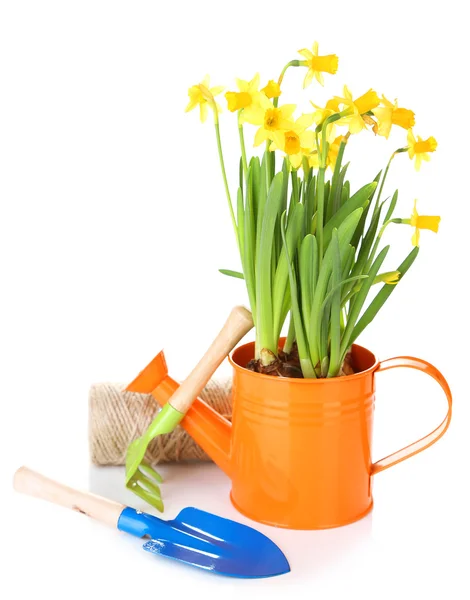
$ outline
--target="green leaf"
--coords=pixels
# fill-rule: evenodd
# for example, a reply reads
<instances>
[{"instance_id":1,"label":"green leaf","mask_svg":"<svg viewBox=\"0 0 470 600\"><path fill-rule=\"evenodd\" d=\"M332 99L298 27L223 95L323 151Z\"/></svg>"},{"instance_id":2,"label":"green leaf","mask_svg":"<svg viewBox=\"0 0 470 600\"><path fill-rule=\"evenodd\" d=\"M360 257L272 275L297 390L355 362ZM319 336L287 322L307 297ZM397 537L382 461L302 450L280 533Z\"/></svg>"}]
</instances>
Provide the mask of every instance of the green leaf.
<instances>
[{"instance_id":1,"label":"green leaf","mask_svg":"<svg viewBox=\"0 0 470 600\"><path fill-rule=\"evenodd\" d=\"M397 203L398 197L398 191L397 189L393 195L391 202L385 217L382 223L386 223L391 217L393 213Z\"/></svg>"},{"instance_id":2,"label":"green leaf","mask_svg":"<svg viewBox=\"0 0 470 600\"><path fill-rule=\"evenodd\" d=\"M335 228L332 233L332 262L333 264L331 282L332 280L332 293L330 319L330 357L328 373L328 377L332 377L336 375L339 370L339 360L341 336L341 277L342 273L341 264L341 256L338 235L338 230Z\"/></svg>"},{"instance_id":3,"label":"green leaf","mask_svg":"<svg viewBox=\"0 0 470 600\"><path fill-rule=\"evenodd\" d=\"M372 265L368 274L368 278L364 280L359 291L356 296L354 302L348 315L347 324L342 337L340 354L342 363L345 355L352 342L352 335L353 329L359 316L368 294L376 276L389 250L390 246L386 246L380 253Z\"/></svg>"},{"instance_id":4,"label":"green leaf","mask_svg":"<svg viewBox=\"0 0 470 600\"><path fill-rule=\"evenodd\" d=\"M286 238L286 212L284 211L281 218L281 234L283 242L283 246L287 261L290 287L292 314L294 321L295 333L302 372L305 378L316 378L316 373L310 361L309 353L306 340L304 326L302 320L298 297L297 283L294 270L292 269L291 260L288 248L288 244Z\"/></svg>"},{"instance_id":5,"label":"green leaf","mask_svg":"<svg viewBox=\"0 0 470 600\"><path fill-rule=\"evenodd\" d=\"M378 188L376 187L373 192L372 196L369 200L369 204L365 208L362 218L355 235L351 243L356 248L358 249L359 241L365 229L365 224L374 198ZM374 180L377 187L382 172L381 170L377 175ZM373 215L376 211L374 210Z\"/></svg>"},{"instance_id":6,"label":"green leaf","mask_svg":"<svg viewBox=\"0 0 470 600\"><path fill-rule=\"evenodd\" d=\"M373 182L364 186L359 190L345 203L341 207L326 224L324 228L324 247L327 247L331 239L333 228L337 228L344 222L345 218L358 208L365 208L371 195L375 189L377 184Z\"/></svg>"},{"instance_id":7,"label":"green leaf","mask_svg":"<svg viewBox=\"0 0 470 600\"><path fill-rule=\"evenodd\" d=\"M315 198L316 178L313 176L308 185L307 189L307 193L305 199L305 213L306 227L306 231L309 231L311 222L316 209L315 208Z\"/></svg>"},{"instance_id":8,"label":"green leaf","mask_svg":"<svg viewBox=\"0 0 470 600\"><path fill-rule=\"evenodd\" d=\"M351 182L348 181L344 182L343 187L341 194L341 204L344 204L350 197L350 183Z\"/></svg>"},{"instance_id":9,"label":"green leaf","mask_svg":"<svg viewBox=\"0 0 470 600\"><path fill-rule=\"evenodd\" d=\"M240 256L243 268L244 256L244 245L245 241L244 226L244 204L243 193L241 188L239 188L237 194L237 222L238 236Z\"/></svg>"},{"instance_id":10,"label":"green leaf","mask_svg":"<svg viewBox=\"0 0 470 600\"><path fill-rule=\"evenodd\" d=\"M357 259L351 274L355 276L362 274L368 274L370 267L375 256L377 248L375 244L371 252L371 248L375 238L380 218L381 207L379 207L379 211L372 215L372 219L366 234L363 236ZM348 286L345 291L347 296L352 297L352 286Z\"/></svg>"},{"instance_id":11,"label":"green leaf","mask_svg":"<svg viewBox=\"0 0 470 600\"><path fill-rule=\"evenodd\" d=\"M252 314L256 309L257 301L256 296L255 263L255 219L253 201L253 185L252 181L253 175L253 170L250 164L248 171L247 188L244 218L244 238L243 263L242 263Z\"/></svg>"},{"instance_id":12,"label":"green leaf","mask_svg":"<svg viewBox=\"0 0 470 600\"><path fill-rule=\"evenodd\" d=\"M322 316L320 308L327 293L327 288L333 265L333 246L329 244L324 256L320 269L313 299L310 320L310 328L308 334L308 340L312 364L316 365L320 359L320 345L321 323ZM338 237L341 257L341 261L343 261L349 246L350 241L352 237L363 212L363 208L359 208L347 216L338 229Z\"/></svg>"},{"instance_id":13,"label":"green leaf","mask_svg":"<svg viewBox=\"0 0 470 600\"><path fill-rule=\"evenodd\" d=\"M273 323L275 332L280 332L283 324L281 321L282 315L282 310L288 282L288 255L293 260L302 229L304 217L304 206L297 202L292 210L292 215L287 225L287 229L285 236L287 247L287 254L285 251L281 253L275 274L273 290Z\"/></svg>"},{"instance_id":14,"label":"green leaf","mask_svg":"<svg viewBox=\"0 0 470 600\"><path fill-rule=\"evenodd\" d=\"M236 278L240 279L244 279L244 277L243 273L237 271L226 269L219 269L219 272L225 275Z\"/></svg>"},{"instance_id":15,"label":"green leaf","mask_svg":"<svg viewBox=\"0 0 470 600\"><path fill-rule=\"evenodd\" d=\"M369 306L364 312L360 319L355 326L351 335L351 343L353 343L366 327L370 324L389 297L393 292L399 283L395 285L384 284ZM400 273L400 282L415 260L419 252L419 248L415 247L397 269Z\"/></svg>"},{"instance_id":16,"label":"green leaf","mask_svg":"<svg viewBox=\"0 0 470 600\"><path fill-rule=\"evenodd\" d=\"M251 176L250 183L252 198L253 209L254 225L256 232L256 223L259 209L258 208L260 200L260 188L261 170L259 158L260 157L256 156L251 158L250 163Z\"/></svg>"},{"instance_id":17,"label":"green leaf","mask_svg":"<svg viewBox=\"0 0 470 600\"><path fill-rule=\"evenodd\" d=\"M276 355L278 350L273 328L272 268L273 246L275 235L276 224L279 218L283 201L284 176L281 172L275 175L271 184L266 203L260 237L259 252L256 258L256 307L258 335L260 350L264 348L270 350Z\"/></svg>"},{"instance_id":18,"label":"green leaf","mask_svg":"<svg viewBox=\"0 0 470 600\"><path fill-rule=\"evenodd\" d=\"M267 189L266 185L267 175L267 155L265 151L262 159L260 171L260 184L258 196L256 228L256 245L255 260L259 253L259 245L261 237L261 232L264 215L264 213L267 197Z\"/></svg>"},{"instance_id":19,"label":"green leaf","mask_svg":"<svg viewBox=\"0 0 470 600\"><path fill-rule=\"evenodd\" d=\"M351 270L352 265L353 265L355 254L355 248L350 245L347 254L346 254L343 266L342 279L345 280L348 276Z\"/></svg>"},{"instance_id":20,"label":"green leaf","mask_svg":"<svg viewBox=\"0 0 470 600\"><path fill-rule=\"evenodd\" d=\"M340 283L333 286L329 291L323 302L320 310L323 312L327 304L331 299L333 295L337 290L342 288L345 284L351 282L355 282L363 279L367 279L369 277L366 275L358 275L360 276L350 277L340 281Z\"/></svg>"},{"instance_id":21,"label":"green leaf","mask_svg":"<svg viewBox=\"0 0 470 600\"><path fill-rule=\"evenodd\" d=\"M306 331L308 332L310 328L310 318L312 302L318 274L318 249L316 239L313 235L307 234L303 239L300 246L299 263L299 272L301 296L302 310L303 317Z\"/></svg>"},{"instance_id":22,"label":"green leaf","mask_svg":"<svg viewBox=\"0 0 470 600\"><path fill-rule=\"evenodd\" d=\"M339 210L341 203L341 197L344 179L349 163L342 168L342 161L347 142L342 141L340 144L333 174L331 186L331 212L327 217L328 219Z\"/></svg>"}]
</instances>

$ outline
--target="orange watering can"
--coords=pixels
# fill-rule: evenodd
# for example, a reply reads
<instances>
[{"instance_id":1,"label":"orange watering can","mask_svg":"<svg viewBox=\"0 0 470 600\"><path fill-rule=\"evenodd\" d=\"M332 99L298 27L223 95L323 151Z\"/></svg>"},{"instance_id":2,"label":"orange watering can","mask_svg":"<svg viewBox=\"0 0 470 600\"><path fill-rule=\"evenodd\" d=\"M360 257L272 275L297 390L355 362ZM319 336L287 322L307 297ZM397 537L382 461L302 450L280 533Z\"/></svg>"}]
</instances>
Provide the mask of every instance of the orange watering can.
<instances>
[{"instance_id":1,"label":"orange watering can","mask_svg":"<svg viewBox=\"0 0 470 600\"><path fill-rule=\"evenodd\" d=\"M352 347L352 361L356 371L355 375L326 379L304 379L282 378L256 373L244 368L254 354L254 342L235 349L230 358L234 372L232 424L198 398L180 424L232 480L231 501L241 513L256 521L276 526L297 529L321 529L348 524L365 516L372 508L372 476L427 448L438 440L447 430L451 419L452 397L448 384L440 372L426 361L411 357L399 357L379 362L371 352L357 344ZM428 374L440 384L447 398L448 410L443 422L427 436L375 463L371 459L372 432L376 373L398 367L414 368ZM128 387L129 391L152 394L162 407L173 394L179 385L169 376L164 353L160 352Z\"/></svg>"}]
</instances>

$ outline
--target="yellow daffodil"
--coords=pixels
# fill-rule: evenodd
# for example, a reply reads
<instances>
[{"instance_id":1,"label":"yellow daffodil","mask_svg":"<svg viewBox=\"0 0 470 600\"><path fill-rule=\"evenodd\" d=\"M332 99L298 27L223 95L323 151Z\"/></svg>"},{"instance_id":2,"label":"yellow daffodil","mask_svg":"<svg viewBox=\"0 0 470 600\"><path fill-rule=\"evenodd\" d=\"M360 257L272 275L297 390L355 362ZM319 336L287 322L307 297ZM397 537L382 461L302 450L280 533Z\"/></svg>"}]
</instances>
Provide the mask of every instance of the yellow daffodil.
<instances>
[{"instance_id":1,"label":"yellow daffodil","mask_svg":"<svg viewBox=\"0 0 470 600\"><path fill-rule=\"evenodd\" d=\"M417 211L416 204L417 206L417 200L414 201L414 206L410 221L410 226L415 227L415 231L412 237L412 242L414 246L419 246L420 232L421 229L428 230L438 233L439 224L441 220L441 216L420 216Z\"/></svg>"},{"instance_id":2,"label":"yellow daffodil","mask_svg":"<svg viewBox=\"0 0 470 600\"><path fill-rule=\"evenodd\" d=\"M324 108L321 107L311 102L312 106L316 109L314 113L314 121L316 125L320 125L325 119L334 114L339 112L339 104L338 98L333 98L328 100Z\"/></svg>"},{"instance_id":3,"label":"yellow daffodil","mask_svg":"<svg viewBox=\"0 0 470 600\"><path fill-rule=\"evenodd\" d=\"M330 135L329 137L330 141L329 140L328 154L326 164L331 170L334 170L339 151L340 145L342 141L346 139L345 136L341 135L334 138ZM316 150L309 156L309 164L313 169L318 169L320 165L318 150ZM321 149L321 142L320 147Z\"/></svg>"},{"instance_id":4,"label":"yellow daffodil","mask_svg":"<svg viewBox=\"0 0 470 600\"><path fill-rule=\"evenodd\" d=\"M409 219L394 219L393 221L397 223L408 224L415 228L412 238L412 243L415 247L419 245L420 235L420 230L430 230L437 234L441 217L437 216L423 216L418 214L416 206L417 204L417 200L415 200L412 214Z\"/></svg>"},{"instance_id":5,"label":"yellow daffodil","mask_svg":"<svg viewBox=\"0 0 470 600\"><path fill-rule=\"evenodd\" d=\"M393 104L384 96L382 96L381 105L371 110L378 121L377 134L388 138L391 130L392 125L396 125L408 130L414 126L415 122L415 116L414 112L408 109L398 107L397 99Z\"/></svg>"},{"instance_id":6,"label":"yellow daffodil","mask_svg":"<svg viewBox=\"0 0 470 600\"><path fill-rule=\"evenodd\" d=\"M274 142L274 136L276 132L284 132L293 129L292 115L297 105L291 104L282 106L277 109L267 97L262 94L259 99L259 104L250 106L245 109L242 114L242 120L251 124L259 126L254 138L254 146L258 146L268 139Z\"/></svg>"},{"instance_id":7,"label":"yellow daffodil","mask_svg":"<svg viewBox=\"0 0 470 600\"><path fill-rule=\"evenodd\" d=\"M225 97L228 103L228 109L231 113L248 107L257 102L260 93L258 89L259 87L260 77L257 73L250 82L236 78L236 82L239 92L226 92Z\"/></svg>"},{"instance_id":8,"label":"yellow daffodil","mask_svg":"<svg viewBox=\"0 0 470 600\"><path fill-rule=\"evenodd\" d=\"M185 110L185 112L189 112L197 106L199 105L201 123L207 119L207 107L209 106L213 109L215 114L221 111L221 107L215 102L215 96L219 95L224 90L223 86L217 86L210 89L210 82L208 74L202 82L189 88L188 93L190 101Z\"/></svg>"},{"instance_id":9,"label":"yellow daffodil","mask_svg":"<svg viewBox=\"0 0 470 600\"><path fill-rule=\"evenodd\" d=\"M369 120L364 118L368 116L366 113L370 112L380 104L380 100L376 92L371 89L353 101L352 93L346 85L344 87L344 97L334 97L339 105L343 105L351 114L342 118L337 124L340 125L344 124L348 125L350 134L358 133L364 129L367 124L371 124Z\"/></svg>"},{"instance_id":10,"label":"yellow daffodil","mask_svg":"<svg viewBox=\"0 0 470 600\"><path fill-rule=\"evenodd\" d=\"M422 161L430 161L429 153L434 152L437 148L437 142L435 138L431 136L427 140L423 140L419 135L416 139L411 129L410 129L407 136L408 148L408 152L410 159L415 158L415 167L416 171L419 171Z\"/></svg>"},{"instance_id":11,"label":"yellow daffodil","mask_svg":"<svg viewBox=\"0 0 470 600\"><path fill-rule=\"evenodd\" d=\"M293 123L291 129L284 131L277 131L273 133L272 139L273 141L270 147L272 151L278 149L282 151L288 156L292 166L297 169L301 166L303 156L307 156L312 152L315 142L314 132L308 129L313 123L313 114L304 114Z\"/></svg>"},{"instance_id":12,"label":"yellow daffodil","mask_svg":"<svg viewBox=\"0 0 470 600\"><path fill-rule=\"evenodd\" d=\"M281 91L280 86L278 83L273 80L269 80L268 84L263 88L261 90L266 96L269 99L277 98L281 95Z\"/></svg>"},{"instance_id":13,"label":"yellow daffodil","mask_svg":"<svg viewBox=\"0 0 470 600\"><path fill-rule=\"evenodd\" d=\"M303 87L307 87L315 77L320 84L324 85L323 73L336 74L338 67L338 59L337 55L333 55L318 56L318 42L315 42L311 51L307 49L302 49L298 52L307 60L303 61L300 61L300 65L309 67L304 80Z\"/></svg>"}]
</instances>

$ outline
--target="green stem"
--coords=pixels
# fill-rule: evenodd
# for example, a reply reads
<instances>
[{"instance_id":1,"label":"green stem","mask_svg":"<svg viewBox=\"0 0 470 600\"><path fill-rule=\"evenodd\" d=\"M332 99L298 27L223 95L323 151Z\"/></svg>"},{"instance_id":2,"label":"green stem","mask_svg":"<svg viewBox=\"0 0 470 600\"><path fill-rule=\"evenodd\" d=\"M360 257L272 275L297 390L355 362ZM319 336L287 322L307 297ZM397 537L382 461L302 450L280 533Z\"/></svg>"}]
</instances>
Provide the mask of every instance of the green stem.
<instances>
[{"instance_id":1,"label":"green stem","mask_svg":"<svg viewBox=\"0 0 470 600\"><path fill-rule=\"evenodd\" d=\"M238 230L234 212L229 189L225 166L223 155L220 133L219 125L218 120L216 115L215 126L216 138L219 157L222 174L224 183L225 191L228 203L233 227L235 234L236 239L238 245Z\"/></svg>"},{"instance_id":2,"label":"green stem","mask_svg":"<svg viewBox=\"0 0 470 600\"><path fill-rule=\"evenodd\" d=\"M247 176L248 168L246 153L245 143L244 139L243 124L241 120L241 111L239 111L238 116L238 124L240 144L241 148L242 160L243 169L245 177Z\"/></svg>"},{"instance_id":3,"label":"green stem","mask_svg":"<svg viewBox=\"0 0 470 600\"><path fill-rule=\"evenodd\" d=\"M318 243L319 257L319 266L321 266L323 257L323 236L324 214L324 202L325 174L326 168L320 166L318 173L317 188L317 197L316 230L316 235Z\"/></svg>"},{"instance_id":4,"label":"green stem","mask_svg":"<svg viewBox=\"0 0 470 600\"><path fill-rule=\"evenodd\" d=\"M373 261L383 234L386 228L390 223L395 222L395 220L387 220L383 225L379 231L366 264L363 272L368 273Z\"/></svg>"},{"instance_id":5,"label":"green stem","mask_svg":"<svg viewBox=\"0 0 470 600\"><path fill-rule=\"evenodd\" d=\"M278 85L281 86L284 76L286 72L289 67L295 67L300 66L301 61L297 60L292 60L286 64L281 72L281 73L278 80ZM278 97L273 99L273 104L275 108L277 108L279 99Z\"/></svg>"},{"instance_id":6,"label":"green stem","mask_svg":"<svg viewBox=\"0 0 470 600\"><path fill-rule=\"evenodd\" d=\"M379 204L379 203L384 185L390 166L392 161L395 156L395 151L391 156L388 162L385 170L382 179L377 198L376 203L376 208Z\"/></svg>"}]
</instances>

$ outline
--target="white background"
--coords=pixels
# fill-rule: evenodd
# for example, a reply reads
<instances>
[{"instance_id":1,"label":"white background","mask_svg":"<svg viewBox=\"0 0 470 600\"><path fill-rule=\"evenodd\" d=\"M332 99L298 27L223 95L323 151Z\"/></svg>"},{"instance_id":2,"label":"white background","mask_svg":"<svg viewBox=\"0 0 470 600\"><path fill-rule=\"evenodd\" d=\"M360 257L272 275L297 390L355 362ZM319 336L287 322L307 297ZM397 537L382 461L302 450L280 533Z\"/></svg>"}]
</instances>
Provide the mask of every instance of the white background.
<instances>
[{"instance_id":1,"label":"white background","mask_svg":"<svg viewBox=\"0 0 470 600\"><path fill-rule=\"evenodd\" d=\"M457 2L248 2L38 1L4 0L0 3L0 70L1 420L2 585L10 598L129 598L132 593L159 598L178 591L204 598L275 597L362 598L468 597L468 491L469 428L467 292L468 286L468 58L466 22ZM281 578L257 581L232 580L208 575L140 552L141 541L120 535L77 515L12 493L11 476L24 463L54 477L135 505L137 500L123 489L121 469L90 469L87 451L87 391L93 381L129 381L164 346L173 377L184 377L218 330L232 305L246 301L243 283L220 276L218 267L239 268L219 170L211 121L201 126L196 113L184 114L188 87L210 72L213 83L233 88L233 77L251 78L258 69L264 81L277 77L283 65L317 38L321 51L340 55L339 74L328 78L325 91L315 84L301 95L303 104L313 97L321 103L348 83L356 96L373 87L417 113L416 134L436 136L440 147L418 175L405 154L397 158L391 170L387 193L400 186L399 216L408 216L416 196L421 213L443 215L439 235L423 232L420 257L361 341L382 359L402 354L419 356L435 364L449 380L455 399L453 424L444 438L429 450L376 477L374 513L355 525L326 532L291 532L258 526L281 546L290 560L292 572ZM422 374L402 370L378 375L374 455L377 459L427 433L443 419L445 400L437 385ZM249 523L228 503L229 480L214 466L177 466L162 468L168 519L189 504ZM348 158L353 189L372 179L394 149L405 143L402 130L387 142L365 134L351 141ZM235 175L238 152L234 117L225 113L222 124L230 176ZM411 229L397 226L387 234L394 244L390 269L410 250ZM288 72L286 84L294 100L304 77L300 70Z\"/></svg>"}]
</instances>

